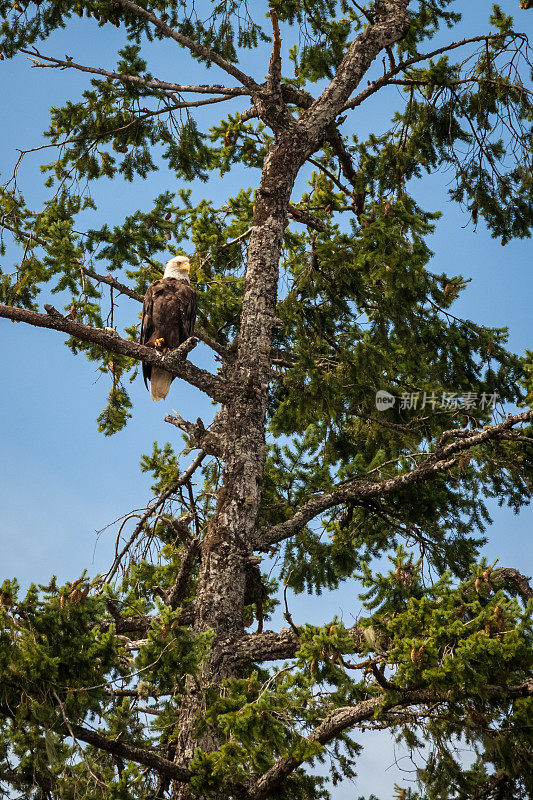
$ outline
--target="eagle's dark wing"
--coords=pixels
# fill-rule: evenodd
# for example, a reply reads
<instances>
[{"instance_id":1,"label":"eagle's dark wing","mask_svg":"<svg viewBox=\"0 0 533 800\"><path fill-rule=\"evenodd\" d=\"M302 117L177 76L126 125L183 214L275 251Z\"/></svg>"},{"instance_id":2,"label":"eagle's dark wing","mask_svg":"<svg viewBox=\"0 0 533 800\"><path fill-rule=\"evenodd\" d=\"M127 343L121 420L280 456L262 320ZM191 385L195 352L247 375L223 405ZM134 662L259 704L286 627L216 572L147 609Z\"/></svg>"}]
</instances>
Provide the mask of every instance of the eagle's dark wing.
<instances>
[{"instance_id":1,"label":"eagle's dark wing","mask_svg":"<svg viewBox=\"0 0 533 800\"><path fill-rule=\"evenodd\" d=\"M145 294L143 305L140 338L140 343L146 345L154 334L153 313L154 290L159 281L156 281L149 286ZM143 377L146 388L150 388L148 384L151 376L151 365L143 362L142 367Z\"/></svg>"},{"instance_id":2,"label":"eagle's dark wing","mask_svg":"<svg viewBox=\"0 0 533 800\"><path fill-rule=\"evenodd\" d=\"M197 304L196 290L188 282L172 278L164 278L153 283L149 286L144 298L140 342L148 346L155 346L156 340L162 339L166 348L175 349L193 334L196 316ZM143 377L147 387L152 375L151 365L143 363Z\"/></svg>"},{"instance_id":3,"label":"eagle's dark wing","mask_svg":"<svg viewBox=\"0 0 533 800\"><path fill-rule=\"evenodd\" d=\"M178 292L179 303L181 315L181 343L193 335L196 317L197 307L197 297L196 290L188 283L182 282Z\"/></svg>"},{"instance_id":4,"label":"eagle's dark wing","mask_svg":"<svg viewBox=\"0 0 533 800\"><path fill-rule=\"evenodd\" d=\"M169 349L175 349L190 336L194 327L196 312L196 292L187 282L173 278L166 278L159 281L153 292L152 315L154 334L152 341L160 337L164 339L165 346Z\"/></svg>"}]
</instances>

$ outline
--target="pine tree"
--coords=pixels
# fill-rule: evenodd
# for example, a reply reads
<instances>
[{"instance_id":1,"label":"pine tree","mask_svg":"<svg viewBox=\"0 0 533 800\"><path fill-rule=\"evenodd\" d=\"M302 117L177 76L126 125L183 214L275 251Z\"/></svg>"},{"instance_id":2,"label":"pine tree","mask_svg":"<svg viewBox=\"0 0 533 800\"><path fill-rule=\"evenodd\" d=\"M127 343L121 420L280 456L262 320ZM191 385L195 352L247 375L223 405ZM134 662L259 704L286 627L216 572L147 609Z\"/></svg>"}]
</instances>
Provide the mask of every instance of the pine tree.
<instances>
[{"instance_id":1,"label":"pine tree","mask_svg":"<svg viewBox=\"0 0 533 800\"><path fill-rule=\"evenodd\" d=\"M319 765L334 785L354 775L359 749L351 732L387 728L411 749L427 743L431 756L418 773L419 793L397 786L397 798L525 798L532 793L530 585L520 571L479 560L490 497L519 510L530 498L533 464L532 411L523 409L494 423L492 397L527 409L533 387L533 362L506 350L506 332L459 318L449 310L467 282L462 275L433 273L427 239L439 214L416 201L418 179L445 168L453 177L449 196L505 245L513 237L528 237L533 220L530 60L527 38L497 5L486 28L468 39L454 39L461 4L450 0L271 0L267 4L110 0L2 0L1 60L27 53L36 67L85 72L91 80L82 97L52 108L46 138L55 159L44 166L46 202L34 210L11 179L0 190L2 236L21 249L19 262L0 274L0 316L67 333L71 350L97 363L110 380L109 402L97 420L102 433L112 435L127 423L131 405L125 386L143 359L199 389L215 402L212 420L166 419L183 433L184 452L156 445L141 467L153 475L156 498L127 536L107 574L33 587L22 597L14 580L5 579L0 592L0 785L21 798L76 800L326 798L329 784L310 767ZM138 344L138 302L176 248L191 252L200 313L189 353L160 353ZM324 592L359 579L366 611L356 624L297 625L285 605L286 627L276 632L262 627L286 590ZM147 179L167 168L171 187L117 225L83 229L86 211L98 212L91 188L101 179ZM78 15L92 32L114 24L126 39L112 71L41 51L44 42ZM159 79L149 71L147 51L155 44L173 47L205 68L205 84L191 86ZM229 172L237 189L218 207L208 196L195 204L190 189ZM378 92L390 98L391 113L367 139L357 134L358 122ZM132 300L129 328L113 331L113 298L121 294ZM266 78L242 70L247 52L266 53L271 55ZM197 340L209 347L219 366L211 371L194 364ZM200 107L217 103L232 110L205 130ZM411 399L376 413L376 391ZM462 736L477 756L467 767L453 747ZM62 298L63 310L38 302L40 292ZM373 568L373 558L389 555L389 572ZM271 557L276 581L260 570Z\"/></svg>"}]
</instances>

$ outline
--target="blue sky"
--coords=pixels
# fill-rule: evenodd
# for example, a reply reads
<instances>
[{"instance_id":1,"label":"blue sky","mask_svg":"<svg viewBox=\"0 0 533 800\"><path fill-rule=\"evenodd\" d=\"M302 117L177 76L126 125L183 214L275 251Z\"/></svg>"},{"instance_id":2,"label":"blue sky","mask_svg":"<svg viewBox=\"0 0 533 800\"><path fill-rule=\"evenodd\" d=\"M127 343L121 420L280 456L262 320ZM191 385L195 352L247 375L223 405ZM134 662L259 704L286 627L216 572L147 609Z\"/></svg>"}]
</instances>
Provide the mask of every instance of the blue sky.
<instances>
[{"instance_id":1,"label":"blue sky","mask_svg":"<svg viewBox=\"0 0 533 800\"><path fill-rule=\"evenodd\" d=\"M53 572L63 581L77 577L85 567L92 575L107 568L113 548L113 528L98 537L95 532L126 512L144 506L150 498L149 478L139 473L140 454L151 451L152 441L170 441L179 449L177 431L162 420L173 407L186 418L211 417L210 403L196 390L176 380L166 402L153 404L139 376L130 388L134 415L126 429L108 440L97 432L95 420L109 391L108 379L81 356L75 358L63 343L63 335L0 319L0 367L2 372L0 490L0 576L17 576L24 587L32 581L46 583ZM460 272L472 280L453 312L494 326L509 325L509 345L518 354L532 347L531 320L533 285L531 240L509 243L504 249L480 227L474 231L464 212L447 202L445 175L423 182L418 197L426 208L445 211L430 244L435 253L432 271ZM71 71L30 69L26 56L0 63L2 124L0 128L0 181L9 180L19 149L40 145L50 106L82 93L87 77ZM76 18L68 30L55 34L41 50L58 57L73 53L79 62L112 67L120 33L110 26L100 29ZM531 509L525 509L518 517L506 510L495 509L486 555L532 574ZM99 209L88 224L118 221L169 186L165 172L145 182L103 184L95 189ZM335 791L335 800L343 800L373 791L390 795L391 785L400 777L396 768L386 770L394 761L392 746L385 735L375 735L361 763L361 775L356 785ZM213 69L208 76L176 46L152 45L150 69L161 79L220 82L222 76ZM349 620L354 612L353 591L340 590L327 597L291 599L291 610L297 623L310 618L325 621L337 612ZM45 150L25 158L19 179L30 204L36 206L44 198L39 167L48 157ZM475 33L486 28L489 4L464 0L455 6L466 14L461 31ZM362 135L383 119L388 100L377 99L350 126ZM223 200L233 177L194 186L195 196ZM517 0L504 0L501 8L516 15L516 28L533 34L533 12L519 12ZM268 52L246 57L243 67L260 76L266 71ZM136 320L139 309L135 302L121 297L119 313L124 321ZM191 356L196 363L207 364L208 355L199 347ZM5 272L18 256L12 249L0 264ZM256 185L256 173L245 177L245 185ZM236 111L245 107L238 100L227 110ZM216 119L211 111L203 111L206 119Z\"/></svg>"}]
</instances>

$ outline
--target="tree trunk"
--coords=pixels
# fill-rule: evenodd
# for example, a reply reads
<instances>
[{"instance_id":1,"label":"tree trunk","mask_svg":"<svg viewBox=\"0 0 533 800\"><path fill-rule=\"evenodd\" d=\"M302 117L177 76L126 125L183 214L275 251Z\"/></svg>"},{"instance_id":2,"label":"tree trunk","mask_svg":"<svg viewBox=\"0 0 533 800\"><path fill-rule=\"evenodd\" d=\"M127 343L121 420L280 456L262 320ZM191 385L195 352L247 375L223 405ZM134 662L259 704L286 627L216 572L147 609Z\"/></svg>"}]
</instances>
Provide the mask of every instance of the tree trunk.
<instances>
[{"instance_id":1,"label":"tree trunk","mask_svg":"<svg viewBox=\"0 0 533 800\"><path fill-rule=\"evenodd\" d=\"M246 560L250 555L260 501L265 459L265 420L271 364L270 359L273 323L275 314L280 255L290 196L301 163L295 136L278 137L267 155L254 207L253 228L248 247L246 277L236 362L226 368L234 389L223 414L228 429L224 437L224 467L216 511L203 542L197 594L195 603L197 631L213 630L215 634L209 656L201 675L202 688L220 684L223 679L235 676L235 659L228 659L228 650L224 643L244 635L243 616L245 588ZM186 766L197 747L210 751L220 745L215 735L208 733L199 740L194 737L194 719L203 711L201 693L190 694L181 715L176 763ZM190 800L193 796L187 786L175 784L172 800Z\"/></svg>"}]
</instances>

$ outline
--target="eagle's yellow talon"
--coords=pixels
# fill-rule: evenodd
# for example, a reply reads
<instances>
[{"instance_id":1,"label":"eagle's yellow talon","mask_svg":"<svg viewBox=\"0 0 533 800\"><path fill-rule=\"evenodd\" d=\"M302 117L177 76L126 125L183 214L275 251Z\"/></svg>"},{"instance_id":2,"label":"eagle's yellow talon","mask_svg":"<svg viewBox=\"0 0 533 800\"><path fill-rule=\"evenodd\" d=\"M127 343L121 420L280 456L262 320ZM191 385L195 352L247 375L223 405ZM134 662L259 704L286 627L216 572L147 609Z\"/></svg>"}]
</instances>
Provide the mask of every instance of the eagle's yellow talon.
<instances>
[{"instance_id":1,"label":"eagle's yellow talon","mask_svg":"<svg viewBox=\"0 0 533 800\"><path fill-rule=\"evenodd\" d=\"M165 342L164 338L161 337L161 338L156 339L154 343L156 348L160 349L164 348ZM163 351L166 352L166 350Z\"/></svg>"}]
</instances>

